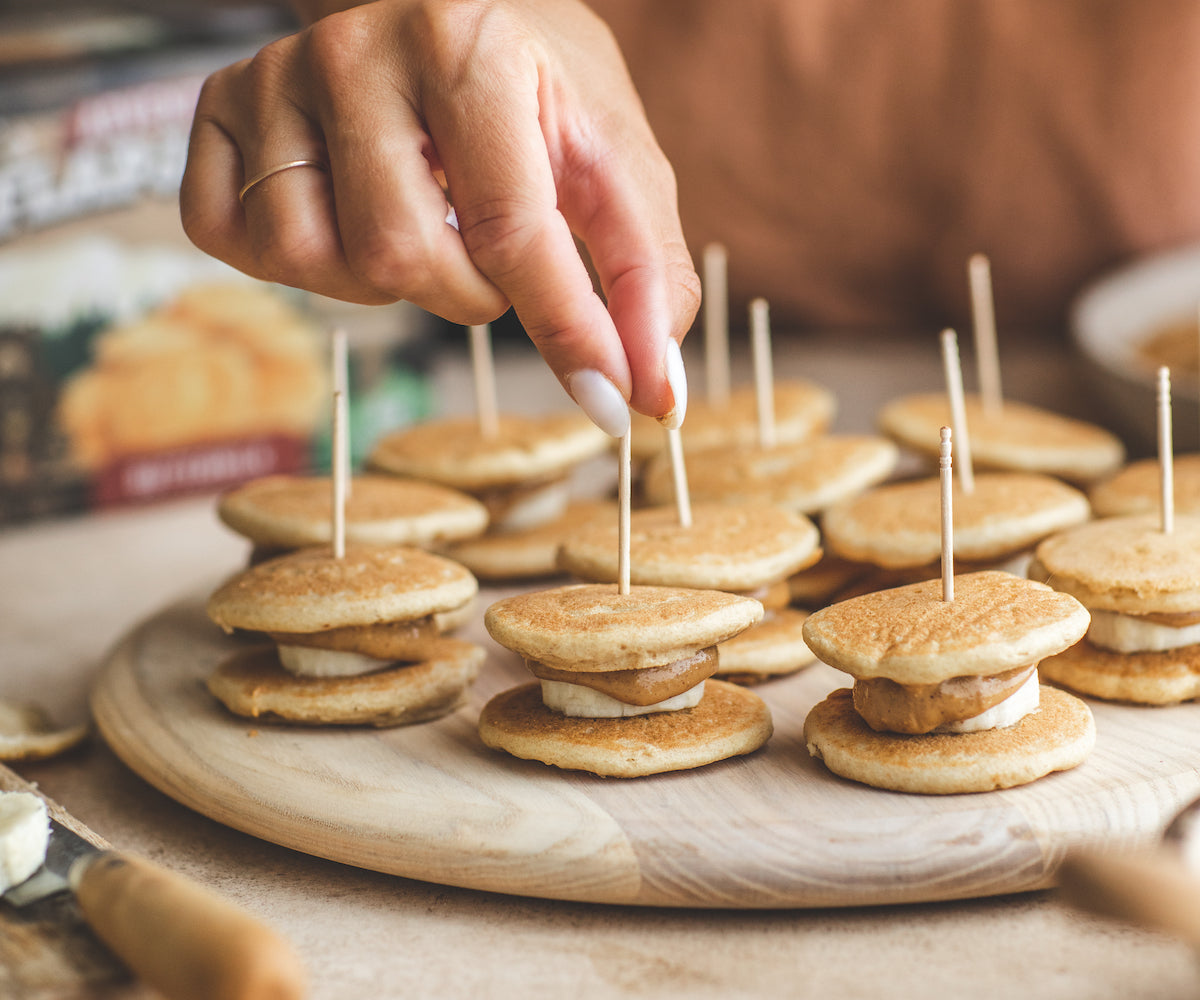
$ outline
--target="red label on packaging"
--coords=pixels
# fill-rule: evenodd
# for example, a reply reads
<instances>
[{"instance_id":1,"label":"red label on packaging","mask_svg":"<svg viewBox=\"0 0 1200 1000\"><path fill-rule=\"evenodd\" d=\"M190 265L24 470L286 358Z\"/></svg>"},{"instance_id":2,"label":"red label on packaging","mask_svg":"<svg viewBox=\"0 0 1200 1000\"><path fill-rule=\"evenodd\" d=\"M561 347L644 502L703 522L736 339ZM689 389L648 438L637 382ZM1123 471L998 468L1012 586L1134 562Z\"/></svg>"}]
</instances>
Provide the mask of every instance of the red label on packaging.
<instances>
[{"instance_id":1,"label":"red label on packaging","mask_svg":"<svg viewBox=\"0 0 1200 1000\"><path fill-rule=\"evenodd\" d=\"M92 502L98 506L144 501L222 489L265 475L307 471L309 442L302 438L282 435L272 435L161 451L149 454L124 457L99 471L92 483Z\"/></svg>"}]
</instances>

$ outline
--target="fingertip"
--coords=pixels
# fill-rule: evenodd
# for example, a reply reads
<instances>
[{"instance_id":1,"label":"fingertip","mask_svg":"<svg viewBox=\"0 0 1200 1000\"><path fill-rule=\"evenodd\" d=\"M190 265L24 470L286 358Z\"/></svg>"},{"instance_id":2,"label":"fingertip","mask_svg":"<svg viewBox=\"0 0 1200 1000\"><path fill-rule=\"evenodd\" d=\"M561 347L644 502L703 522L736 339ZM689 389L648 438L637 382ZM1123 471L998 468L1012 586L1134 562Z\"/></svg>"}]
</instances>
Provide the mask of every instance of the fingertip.
<instances>
[{"instance_id":1,"label":"fingertip","mask_svg":"<svg viewBox=\"0 0 1200 1000\"><path fill-rule=\"evenodd\" d=\"M629 406L617 386L597 369L581 369L568 376L565 382L569 393L587 416L604 432L615 438L621 438L630 428Z\"/></svg>"}]
</instances>

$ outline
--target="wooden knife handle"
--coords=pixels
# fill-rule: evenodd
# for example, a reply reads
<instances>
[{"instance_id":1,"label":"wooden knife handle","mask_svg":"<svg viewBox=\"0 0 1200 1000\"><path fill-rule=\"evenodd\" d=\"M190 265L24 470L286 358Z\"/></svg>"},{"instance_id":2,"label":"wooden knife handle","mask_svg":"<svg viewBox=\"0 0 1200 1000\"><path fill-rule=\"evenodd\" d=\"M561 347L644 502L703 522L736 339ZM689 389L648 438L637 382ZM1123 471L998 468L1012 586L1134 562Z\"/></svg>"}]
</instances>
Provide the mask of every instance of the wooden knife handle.
<instances>
[{"instance_id":1,"label":"wooden knife handle","mask_svg":"<svg viewBox=\"0 0 1200 1000\"><path fill-rule=\"evenodd\" d=\"M100 852L79 863L70 875L79 907L92 930L145 982L172 1000L296 1000L306 995L306 978L302 964L282 937L226 900L179 875L140 859L114 852Z\"/></svg>"}]
</instances>

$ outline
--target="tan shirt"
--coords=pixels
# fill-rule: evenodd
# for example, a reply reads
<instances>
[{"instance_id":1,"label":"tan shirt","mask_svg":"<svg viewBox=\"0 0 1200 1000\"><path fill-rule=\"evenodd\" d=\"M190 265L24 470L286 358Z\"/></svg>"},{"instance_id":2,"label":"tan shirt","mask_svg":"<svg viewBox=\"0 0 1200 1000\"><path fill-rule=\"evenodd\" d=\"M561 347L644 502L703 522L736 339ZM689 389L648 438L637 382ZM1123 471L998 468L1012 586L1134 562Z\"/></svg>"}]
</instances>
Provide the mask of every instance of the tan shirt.
<instances>
[{"instance_id":1,"label":"tan shirt","mask_svg":"<svg viewBox=\"0 0 1200 1000\"><path fill-rule=\"evenodd\" d=\"M718 239L729 247L731 296L765 295L775 315L810 325L964 326L967 313L966 259L975 250L991 255L999 324L1062 329L1070 297L1101 270L1149 251L1200 238L1200 2L1180 0L593 0L618 37L661 144L676 168L686 235L696 256L705 242Z\"/></svg>"}]
</instances>

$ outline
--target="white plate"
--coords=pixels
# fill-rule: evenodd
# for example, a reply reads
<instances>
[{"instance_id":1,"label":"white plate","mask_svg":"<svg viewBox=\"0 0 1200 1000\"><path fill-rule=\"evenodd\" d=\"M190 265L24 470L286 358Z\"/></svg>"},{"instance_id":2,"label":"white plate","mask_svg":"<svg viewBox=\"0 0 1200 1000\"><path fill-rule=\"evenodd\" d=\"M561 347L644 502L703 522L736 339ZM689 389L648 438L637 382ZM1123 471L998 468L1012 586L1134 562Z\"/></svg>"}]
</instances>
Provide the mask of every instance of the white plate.
<instances>
[{"instance_id":1,"label":"white plate","mask_svg":"<svg viewBox=\"0 0 1200 1000\"><path fill-rule=\"evenodd\" d=\"M1171 323L1193 320L1200 305L1200 246L1193 246L1144 258L1104 276L1084 290L1072 307L1071 332L1075 345L1083 357L1089 377L1112 408L1111 420L1121 428L1135 451L1152 452L1156 441L1155 375L1151 366L1137 354L1137 346L1148 336ZM1200 447L1200 397L1196 377L1181 372L1172 377L1175 449L1191 451Z\"/></svg>"}]
</instances>

